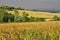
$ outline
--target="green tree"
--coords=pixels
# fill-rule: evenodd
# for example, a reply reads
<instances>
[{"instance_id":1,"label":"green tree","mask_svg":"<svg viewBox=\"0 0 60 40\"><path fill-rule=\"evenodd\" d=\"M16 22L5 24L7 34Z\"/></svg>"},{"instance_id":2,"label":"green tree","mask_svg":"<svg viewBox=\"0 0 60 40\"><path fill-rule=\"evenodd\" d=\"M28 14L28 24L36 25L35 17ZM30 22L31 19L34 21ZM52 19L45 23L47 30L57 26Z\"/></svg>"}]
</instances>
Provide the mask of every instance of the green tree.
<instances>
[{"instance_id":1,"label":"green tree","mask_svg":"<svg viewBox=\"0 0 60 40\"><path fill-rule=\"evenodd\" d=\"M9 13L9 18L11 22L14 22L14 15L11 13Z\"/></svg>"},{"instance_id":2,"label":"green tree","mask_svg":"<svg viewBox=\"0 0 60 40\"><path fill-rule=\"evenodd\" d=\"M14 12L14 22L18 22L20 18L19 12L15 9Z\"/></svg>"},{"instance_id":3,"label":"green tree","mask_svg":"<svg viewBox=\"0 0 60 40\"><path fill-rule=\"evenodd\" d=\"M3 21L4 15L8 13L3 9L0 9L0 23L4 22Z\"/></svg>"},{"instance_id":4,"label":"green tree","mask_svg":"<svg viewBox=\"0 0 60 40\"><path fill-rule=\"evenodd\" d=\"M45 18L39 18L38 20L41 22L45 21Z\"/></svg>"},{"instance_id":5,"label":"green tree","mask_svg":"<svg viewBox=\"0 0 60 40\"><path fill-rule=\"evenodd\" d=\"M28 22L30 19L27 17L29 16L28 13L24 12L23 13L22 17L23 15L23 22Z\"/></svg>"},{"instance_id":6,"label":"green tree","mask_svg":"<svg viewBox=\"0 0 60 40\"><path fill-rule=\"evenodd\" d=\"M42 22L46 20L43 18L39 18L31 17L30 20L32 22Z\"/></svg>"},{"instance_id":7,"label":"green tree","mask_svg":"<svg viewBox=\"0 0 60 40\"><path fill-rule=\"evenodd\" d=\"M35 17L30 17L30 22L34 22L35 21Z\"/></svg>"},{"instance_id":8,"label":"green tree","mask_svg":"<svg viewBox=\"0 0 60 40\"><path fill-rule=\"evenodd\" d=\"M2 6L2 9L10 9L10 7L8 6Z\"/></svg>"},{"instance_id":9,"label":"green tree","mask_svg":"<svg viewBox=\"0 0 60 40\"><path fill-rule=\"evenodd\" d=\"M55 21L60 21L60 17L59 17L55 15L52 19Z\"/></svg>"},{"instance_id":10,"label":"green tree","mask_svg":"<svg viewBox=\"0 0 60 40\"><path fill-rule=\"evenodd\" d=\"M1 6L2 9L8 10L12 11L10 10L15 9L14 7L6 6Z\"/></svg>"},{"instance_id":11,"label":"green tree","mask_svg":"<svg viewBox=\"0 0 60 40\"><path fill-rule=\"evenodd\" d=\"M4 18L4 22L14 22L14 15L13 15L10 13L6 14L5 14Z\"/></svg>"}]
</instances>

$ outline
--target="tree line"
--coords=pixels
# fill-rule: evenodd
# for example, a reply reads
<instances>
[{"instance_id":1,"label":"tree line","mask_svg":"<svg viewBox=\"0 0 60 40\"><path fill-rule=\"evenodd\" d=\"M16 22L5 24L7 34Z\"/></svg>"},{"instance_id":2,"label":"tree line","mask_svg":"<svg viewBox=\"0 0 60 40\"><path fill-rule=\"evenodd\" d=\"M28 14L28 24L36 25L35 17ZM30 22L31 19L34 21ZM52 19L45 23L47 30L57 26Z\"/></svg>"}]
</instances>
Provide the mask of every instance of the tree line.
<instances>
[{"instance_id":1,"label":"tree line","mask_svg":"<svg viewBox=\"0 0 60 40\"><path fill-rule=\"evenodd\" d=\"M36 22L41 21L45 21L45 19L43 18L39 18L31 17L27 17L29 16L28 13L24 12L23 11L23 15L21 17L18 11L16 10L14 10L14 14L6 12L4 9L0 9L0 23L7 22L31 22L38 21Z\"/></svg>"}]
</instances>

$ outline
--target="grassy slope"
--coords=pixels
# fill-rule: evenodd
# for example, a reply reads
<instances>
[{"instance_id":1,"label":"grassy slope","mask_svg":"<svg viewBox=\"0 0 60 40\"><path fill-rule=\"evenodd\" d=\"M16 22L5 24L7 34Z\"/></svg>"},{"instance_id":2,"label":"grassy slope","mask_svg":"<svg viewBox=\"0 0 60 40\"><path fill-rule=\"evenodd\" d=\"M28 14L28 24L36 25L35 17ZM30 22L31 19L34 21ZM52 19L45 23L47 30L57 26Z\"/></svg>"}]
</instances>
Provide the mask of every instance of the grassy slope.
<instances>
[{"instance_id":1,"label":"grassy slope","mask_svg":"<svg viewBox=\"0 0 60 40\"><path fill-rule=\"evenodd\" d=\"M56 14L58 13L54 13L44 12L38 12L32 11L22 10L18 10L18 11L21 16L23 12L25 12L29 14L29 17L33 16L32 17L42 18L40 17L45 18L51 18L55 15L56 15L60 16L60 13ZM14 11L6 11L9 13L14 13Z\"/></svg>"}]
</instances>

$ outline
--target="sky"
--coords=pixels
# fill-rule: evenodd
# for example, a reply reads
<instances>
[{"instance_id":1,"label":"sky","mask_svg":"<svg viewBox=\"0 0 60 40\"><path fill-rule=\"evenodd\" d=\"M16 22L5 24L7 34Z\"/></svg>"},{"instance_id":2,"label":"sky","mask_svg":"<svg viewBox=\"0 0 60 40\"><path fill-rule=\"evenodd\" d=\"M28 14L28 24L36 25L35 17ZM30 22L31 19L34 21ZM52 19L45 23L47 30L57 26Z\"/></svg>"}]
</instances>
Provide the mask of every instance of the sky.
<instances>
[{"instance_id":1,"label":"sky","mask_svg":"<svg viewBox=\"0 0 60 40\"><path fill-rule=\"evenodd\" d=\"M60 10L60 0L0 0L0 5L5 5L17 7L20 7L28 9L40 9L43 10L41 9L53 10Z\"/></svg>"}]
</instances>

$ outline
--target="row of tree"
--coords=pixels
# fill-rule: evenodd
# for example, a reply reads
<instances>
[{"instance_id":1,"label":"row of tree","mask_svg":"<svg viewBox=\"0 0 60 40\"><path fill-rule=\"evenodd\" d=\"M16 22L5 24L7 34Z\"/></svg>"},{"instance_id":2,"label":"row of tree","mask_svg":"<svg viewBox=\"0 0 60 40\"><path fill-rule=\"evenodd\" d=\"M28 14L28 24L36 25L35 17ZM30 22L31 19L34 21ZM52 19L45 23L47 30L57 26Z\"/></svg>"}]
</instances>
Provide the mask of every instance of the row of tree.
<instances>
[{"instance_id":1,"label":"row of tree","mask_svg":"<svg viewBox=\"0 0 60 40\"><path fill-rule=\"evenodd\" d=\"M24 11L22 16L20 16L17 10L14 10L14 14L10 13L7 13L4 9L0 9L0 23L5 22L28 22L41 21L45 21L45 19L43 18L39 18L31 17L27 17L29 16L28 13L25 12Z\"/></svg>"},{"instance_id":2,"label":"row of tree","mask_svg":"<svg viewBox=\"0 0 60 40\"><path fill-rule=\"evenodd\" d=\"M23 15L21 16L20 16L18 11L16 9L14 10L14 14L10 13L8 13L4 10L6 9L0 9L0 23L7 22L40 22L45 21L45 18L39 18L31 17L27 17L29 16L28 13L24 12L23 11ZM60 17L59 17L55 15L52 19L54 20L52 21L60 21Z\"/></svg>"},{"instance_id":3,"label":"row of tree","mask_svg":"<svg viewBox=\"0 0 60 40\"><path fill-rule=\"evenodd\" d=\"M25 10L23 8L19 7L18 8L7 6L1 6L0 9L10 10L11 11L15 9L21 10Z\"/></svg>"},{"instance_id":4,"label":"row of tree","mask_svg":"<svg viewBox=\"0 0 60 40\"><path fill-rule=\"evenodd\" d=\"M27 17L29 16L28 13L24 12L23 11L23 15L21 17L16 9L15 11L14 9L15 14L14 12L14 22L36 22L41 21L45 21L45 19L43 18L39 18L31 17Z\"/></svg>"}]
</instances>

